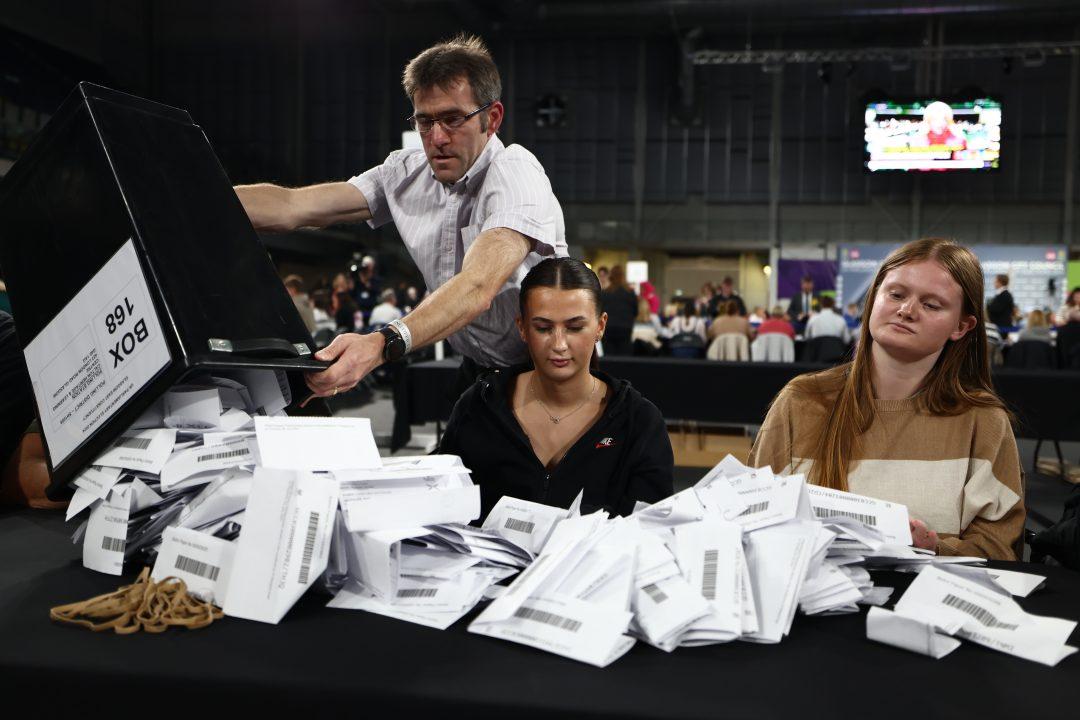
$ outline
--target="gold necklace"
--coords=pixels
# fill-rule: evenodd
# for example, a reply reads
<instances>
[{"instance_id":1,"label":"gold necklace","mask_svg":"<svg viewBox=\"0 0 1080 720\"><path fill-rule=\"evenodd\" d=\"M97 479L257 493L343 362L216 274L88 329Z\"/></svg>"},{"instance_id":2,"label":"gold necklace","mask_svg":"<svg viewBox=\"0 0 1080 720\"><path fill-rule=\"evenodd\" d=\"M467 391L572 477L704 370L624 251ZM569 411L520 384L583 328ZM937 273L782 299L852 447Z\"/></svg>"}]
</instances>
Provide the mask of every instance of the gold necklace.
<instances>
[{"instance_id":1,"label":"gold necklace","mask_svg":"<svg viewBox=\"0 0 1080 720\"><path fill-rule=\"evenodd\" d=\"M535 383L530 383L530 389L534 397L544 411L548 416L550 421L554 424L558 424L563 420L579 410L591 399L595 392L597 385L596 379L594 376L592 387L587 397L576 407L572 410L560 416L553 415L540 398L535 389Z\"/></svg>"}]
</instances>

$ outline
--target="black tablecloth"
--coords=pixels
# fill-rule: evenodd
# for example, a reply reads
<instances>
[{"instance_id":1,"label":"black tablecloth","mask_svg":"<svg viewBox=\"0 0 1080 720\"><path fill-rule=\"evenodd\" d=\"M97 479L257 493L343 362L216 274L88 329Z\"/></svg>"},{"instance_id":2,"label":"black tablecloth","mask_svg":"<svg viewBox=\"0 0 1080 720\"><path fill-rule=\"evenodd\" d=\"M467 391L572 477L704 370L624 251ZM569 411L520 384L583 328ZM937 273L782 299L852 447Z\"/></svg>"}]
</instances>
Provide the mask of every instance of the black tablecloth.
<instances>
[{"instance_id":1,"label":"black tablecloth","mask_svg":"<svg viewBox=\"0 0 1080 720\"><path fill-rule=\"evenodd\" d=\"M1061 717L1075 709L1080 657L1073 656L1052 669L966 643L940 662L865 639L865 614L819 618L797 615L790 636L777 646L740 643L678 650L669 655L641 643L607 669L602 670L523 646L467 633L465 619L443 632L361 612L324 609L327 598L311 592L276 626L228 618L201 631L171 630L162 635L119 636L54 625L48 620L48 607L112 590L125 580L82 569L61 516L20 511L0 515L0 702L32 697L46 716L93 707L119 708L126 714L219 714L224 706L204 704L207 697L243 703L236 707L335 711L350 717L372 713L434 711L516 718L537 715L648 717L903 717ZM1048 576L1047 587L1019 602L1031 612L1080 620L1080 574L1044 566L1003 565ZM897 587L896 598L912 576L875 572L875 583Z\"/></svg>"},{"instance_id":2,"label":"black tablecloth","mask_svg":"<svg viewBox=\"0 0 1080 720\"><path fill-rule=\"evenodd\" d=\"M635 358L613 357L601 359L601 368L615 377L628 380L660 409L666 419L745 425L760 425L771 401L787 382L797 375L823 369L822 365L801 363L729 362L668 358ZM1017 416L1016 434L1021 437L1080 441L1080 371L1034 371L999 368L994 371L994 386ZM405 379L405 402L400 404L412 424L447 420L454 404L449 392L456 377L458 359L410 364Z\"/></svg>"}]
</instances>

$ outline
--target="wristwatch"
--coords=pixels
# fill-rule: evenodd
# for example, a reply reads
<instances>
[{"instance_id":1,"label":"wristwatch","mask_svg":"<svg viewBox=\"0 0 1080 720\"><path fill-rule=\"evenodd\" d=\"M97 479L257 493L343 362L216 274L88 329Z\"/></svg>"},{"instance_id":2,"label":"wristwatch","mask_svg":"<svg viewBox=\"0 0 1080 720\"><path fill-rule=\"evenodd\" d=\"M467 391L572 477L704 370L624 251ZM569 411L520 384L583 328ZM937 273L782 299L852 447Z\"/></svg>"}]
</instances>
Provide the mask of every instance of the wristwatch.
<instances>
[{"instance_id":1,"label":"wristwatch","mask_svg":"<svg viewBox=\"0 0 1080 720\"><path fill-rule=\"evenodd\" d=\"M397 329L391 325L378 329L378 332L384 336L385 342L382 354L384 362L391 362L401 359L406 353L406 343Z\"/></svg>"}]
</instances>

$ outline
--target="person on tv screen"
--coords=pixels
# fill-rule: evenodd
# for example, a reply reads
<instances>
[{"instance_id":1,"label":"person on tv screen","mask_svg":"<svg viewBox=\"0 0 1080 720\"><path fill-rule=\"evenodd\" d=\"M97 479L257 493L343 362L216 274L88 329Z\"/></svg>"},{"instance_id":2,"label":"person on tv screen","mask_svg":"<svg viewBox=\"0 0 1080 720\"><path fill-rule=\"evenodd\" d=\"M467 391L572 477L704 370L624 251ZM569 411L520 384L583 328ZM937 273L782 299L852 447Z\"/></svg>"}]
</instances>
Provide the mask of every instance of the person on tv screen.
<instances>
[{"instance_id":1,"label":"person on tv screen","mask_svg":"<svg viewBox=\"0 0 1080 720\"><path fill-rule=\"evenodd\" d=\"M941 101L936 101L929 104L924 111L923 120L925 144L934 149L948 149L954 156L966 148L966 140L963 134L954 124L953 111L949 105Z\"/></svg>"}]
</instances>

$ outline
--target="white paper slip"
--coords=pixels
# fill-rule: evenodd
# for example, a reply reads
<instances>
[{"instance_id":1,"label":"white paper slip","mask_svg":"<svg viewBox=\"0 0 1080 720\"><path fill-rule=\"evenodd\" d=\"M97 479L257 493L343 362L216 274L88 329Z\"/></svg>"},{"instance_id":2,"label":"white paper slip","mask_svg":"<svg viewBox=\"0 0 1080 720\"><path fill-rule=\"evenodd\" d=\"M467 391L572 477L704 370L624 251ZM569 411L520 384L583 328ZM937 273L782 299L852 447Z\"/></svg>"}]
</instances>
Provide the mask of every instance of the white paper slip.
<instances>
[{"instance_id":1,"label":"white paper slip","mask_svg":"<svg viewBox=\"0 0 1080 720\"><path fill-rule=\"evenodd\" d=\"M804 479L801 475L783 476L764 476L760 472L755 476L743 475L729 480L741 500L747 504L747 508L731 520L742 526L746 532L789 521L795 518L803 489Z\"/></svg>"},{"instance_id":2,"label":"white paper slip","mask_svg":"<svg viewBox=\"0 0 1080 720\"><path fill-rule=\"evenodd\" d=\"M365 611L404 621L422 625L440 630L444 630L469 612L470 608L464 610L449 612L395 605L382 601L358 582L350 580L326 606L329 608Z\"/></svg>"},{"instance_id":3,"label":"white paper slip","mask_svg":"<svg viewBox=\"0 0 1080 720\"><path fill-rule=\"evenodd\" d=\"M418 525L434 525L444 523L466 523L480 517L480 498L479 487L473 484L467 473L383 481L345 481L343 473L334 473L341 482L341 506L348 529L352 532L366 532Z\"/></svg>"},{"instance_id":4,"label":"white paper slip","mask_svg":"<svg viewBox=\"0 0 1080 720\"><path fill-rule=\"evenodd\" d=\"M401 554L401 540L426 535L427 529L418 526L363 533L349 533L343 538L348 575L362 584L368 590L382 600L390 603L394 599L400 577L399 567Z\"/></svg>"},{"instance_id":5,"label":"white paper slip","mask_svg":"<svg viewBox=\"0 0 1080 720\"><path fill-rule=\"evenodd\" d=\"M151 488L138 477L132 479L130 490L130 513L138 512L144 509L162 503L163 497Z\"/></svg>"},{"instance_id":6,"label":"white paper slip","mask_svg":"<svg viewBox=\"0 0 1080 720\"><path fill-rule=\"evenodd\" d=\"M96 466L90 466L71 483L77 487L92 493L96 497L103 500L107 498L109 492L119 480L122 472L120 468Z\"/></svg>"},{"instance_id":7,"label":"white paper slip","mask_svg":"<svg viewBox=\"0 0 1080 720\"><path fill-rule=\"evenodd\" d=\"M1010 596L987 589L970 580L935 567L927 567L919 574L896 604L895 612L932 623L943 630L994 649L1026 659L1052 666L1077 650L1065 644L1076 626L1076 621L1027 614Z\"/></svg>"},{"instance_id":8,"label":"white paper slip","mask_svg":"<svg viewBox=\"0 0 1080 720\"><path fill-rule=\"evenodd\" d=\"M113 488L110 492L108 498L95 506L90 515L83 538L83 564L85 568L112 575L122 575L131 500L130 485L121 485Z\"/></svg>"},{"instance_id":9,"label":"white paper slip","mask_svg":"<svg viewBox=\"0 0 1080 720\"><path fill-rule=\"evenodd\" d=\"M337 503L337 483L331 478L313 473L280 471L257 468L245 514L243 529L239 539L224 606L227 615L276 624L326 568Z\"/></svg>"},{"instance_id":10,"label":"white paper slip","mask_svg":"<svg viewBox=\"0 0 1080 720\"><path fill-rule=\"evenodd\" d=\"M466 555L444 550L438 550L407 544L402 544L399 556L399 571L401 575L442 579L453 579L466 570L481 562L481 558L471 555Z\"/></svg>"},{"instance_id":11,"label":"white paper slip","mask_svg":"<svg viewBox=\"0 0 1080 720\"><path fill-rule=\"evenodd\" d=\"M260 408L268 415L273 415L285 409L291 402L291 391L285 373L267 369L239 370L239 377L250 393L252 403L256 408Z\"/></svg>"},{"instance_id":12,"label":"white paper slip","mask_svg":"<svg viewBox=\"0 0 1080 720\"><path fill-rule=\"evenodd\" d=\"M225 433L233 433L243 431L254 431L254 419L246 412L239 408L230 408L225 410L218 420L218 427Z\"/></svg>"},{"instance_id":13,"label":"white paper slip","mask_svg":"<svg viewBox=\"0 0 1080 720\"><path fill-rule=\"evenodd\" d=\"M632 515L645 530L662 530L686 523L701 520L707 511L693 488L689 488L639 510Z\"/></svg>"},{"instance_id":14,"label":"white paper slip","mask_svg":"<svg viewBox=\"0 0 1080 720\"><path fill-rule=\"evenodd\" d=\"M218 389L222 406L225 410L235 408L242 410L247 414L254 412L259 408L253 402L250 391L244 384L231 378L212 376L207 380Z\"/></svg>"},{"instance_id":15,"label":"white paper slip","mask_svg":"<svg viewBox=\"0 0 1080 720\"><path fill-rule=\"evenodd\" d=\"M69 521L74 517L93 505L94 503L102 501L94 492L80 488L76 488L75 492L69 503L66 512L65 521Z\"/></svg>"},{"instance_id":16,"label":"white paper slip","mask_svg":"<svg viewBox=\"0 0 1080 720\"><path fill-rule=\"evenodd\" d=\"M991 568L986 571L994 582L1014 596L1026 597L1045 584L1045 576L995 568Z\"/></svg>"},{"instance_id":17,"label":"white paper slip","mask_svg":"<svg viewBox=\"0 0 1080 720\"><path fill-rule=\"evenodd\" d=\"M943 657L959 647L960 641L936 630L932 624L921 621L915 618L907 617L879 607L871 607L867 615L866 627L868 639L883 643L938 659Z\"/></svg>"},{"instance_id":18,"label":"white paper slip","mask_svg":"<svg viewBox=\"0 0 1080 720\"><path fill-rule=\"evenodd\" d=\"M196 446L172 455L161 471L160 481L162 491L168 491L181 482L193 476L253 463L253 441L246 437L237 437L215 446Z\"/></svg>"},{"instance_id":19,"label":"white paper slip","mask_svg":"<svg viewBox=\"0 0 1080 720\"><path fill-rule=\"evenodd\" d=\"M179 578L185 582L190 593L203 600L219 606L223 604L236 547L234 543L191 529L172 527L166 527L162 535L162 542L151 575L157 582L171 576Z\"/></svg>"},{"instance_id":20,"label":"white paper slip","mask_svg":"<svg viewBox=\"0 0 1080 720\"><path fill-rule=\"evenodd\" d=\"M632 639L623 637L632 615L628 612L619 612L566 596L530 597L516 607L510 618L494 623L480 623L476 621L470 624L469 631L530 646L599 667L605 667L628 651L633 644Z\"/></svg>"},{"instance_id":21,"label":"white paper slip","mask_svg":"<svg viewBox=\"0 0 1080 720\"><path fill-rule=\"evenodd\" d=\"M792 522L765 528L749 534L747 558L760 630L744 638L762 642L779 643L791 626L817 532L820 527L818 523Z\"/></svg>"},{"instance_id":22,"label":"white paper slip","mask_svg":"<svg viewBox=\"0 0 1080 720\"><path fill-rule=\"evenodd\" d=\"M901 545L912 545L908 511L904 505L814 485L807 485L807 491L811 506L816 517L823 522L836 518L845 518L854 520L876 529L881 532L886 542Z\"/></svg>"},{"instance_id":23,"label":"white paper slip","mask_svg":"<svg viewBox=\"0 0 1080 720\"><path fill-rule=\"evenodd\" d=\"M695 485L695 489L701 489L709 486L719 479L732 478L746 474L755 475L759 470L748 466L738 460L733 455L728 454L702 478ZM770 467L764 467L759 471L771 476L772 472Z\"/></svg>"},{"instance_id":24,"label":"white paper slip","mask_svg":"<svg viewBox=\"0 0 1080 720\"><path fill-rule=\"evenodd\" d=\"M259 452L264 467L273 469L314 471L319 470L360 469L380 468L382 463L372 434L370 420L366 418L276 417L256 417L255 424Z\"/></svg>"},{"instance_id":25,"label":"white paper slip","mask_svg":"<svg viewBox=\"0 0 1080 720\"><path fill-rule=\"evenodd\" d=\"M742 531L740 526L724 521L717 517L710 517L697 523L683 525L675 528L675 557L687 582L704 597L709 604L712 612L709 624L710 630L740 635L742 623L741 573Z\"/></svg>"},{"instance_id":26,"label":"white paper slip","mask_svg":"<svg viewBox=\"0 0 1080 720\"><path fill-rule=\"evenodd\" d=\"M94 461L94 465L121 468L159 474L169 458L176 440L176 431L172 429L148 429L131 433L126 432L116 439L111 446Z\"/></svg>"},{"instance_id":27,"label":"white paper slip","mask_svg":"<svg viewBox=\"0 0 1080 720\"><path fill-rule=\"evenodd\" d=\"M174 386L164 395L164 426L184 430L204 430L217 428L222 410L221 403L217 388L210 388L195 386Z\"/></svg>"},{"instance_id":28,"label":"white paper slip","mask_svg":"<svg viewBox=\"0 0 1080 720\"><path fill-rule=\"evenodd\" d=\"M502 496L484 521L482 528L507 538L535 554L540 552L555 524L569 515L567 510L507 496Z\"/></svg>"},{"instance_id":29,"label":"white paper slip","mask_svg":"<svg viewBox=\"0 0 1080 720\"><path fill-rule=\"evenodd\" d=\"M194 528L204 526L219 519L233 515L244 510L250 494L253 478L252 473L235 469L212 481L197 495L189 501L182 511L177 521L180 526Z\"/></svg>"}]
</instances>

